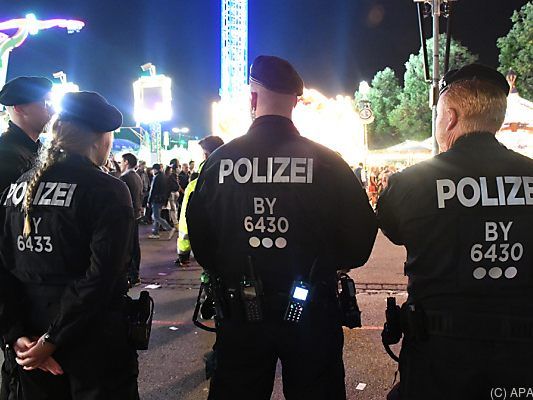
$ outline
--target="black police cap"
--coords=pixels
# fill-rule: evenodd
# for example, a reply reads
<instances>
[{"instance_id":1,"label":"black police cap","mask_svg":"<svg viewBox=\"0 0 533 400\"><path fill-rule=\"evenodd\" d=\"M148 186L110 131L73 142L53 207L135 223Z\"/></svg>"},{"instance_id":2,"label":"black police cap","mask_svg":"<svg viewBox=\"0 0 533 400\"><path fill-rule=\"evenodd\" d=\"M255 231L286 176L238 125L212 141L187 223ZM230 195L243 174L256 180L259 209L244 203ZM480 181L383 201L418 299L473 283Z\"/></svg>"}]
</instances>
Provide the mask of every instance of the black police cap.
<instances>
[{"instance_id":1,"label":"black police cap","mask_svg":"<svg viewBox=\"0 0 533 400\"><path fill-rule=\"evenodd\" d=\"M493 84L502 90L506 95L509 93L510 87L505 77L495 69L481 64L470 64L458 69L454 69L447 72L440 81L439 90L441 94L448 89L451 84L460 81L475 80L485 81Z\"/></svg>"},{"instance_id":2,"label":"black police cap","mask_svg":"<svg viewBox=\"0 0 533 400\"><path fill-rule=\"evenodd\" d=\"M52 82L48 79L43 77L25 76L12 79L4 85L0 92L0 104L7 106L12 106L42 101L52 89Z\"/></svg>"},{"instance_id":3,"label":"black police cap","mask_svg":"<svg viewBox=\"0 0 533 400\"><path fill-rule=\"evenodd\" d=\"M272 91L284 94L289 94L299 96L303 95L303 90L304 84L302 79L297 72L289 62L278 57L273 56L259 55L253 62L250 71L250 81L254 82Z\"/></svg>"},{"instance_id":4,"label":"black police cap","mask_svg":"<svg viewBox=\"0 0 533 400\"><path fill-rule=\"evenodd\" d=\"M106 101L106 99L96 92L82 91L66 93L63 98L61 105L62 110L59 115L59 120L64 121L70 121L82 123L98 133L113 131L121 126L123 120L122 115L118 109Z\"/></svg>"}]
</instances>

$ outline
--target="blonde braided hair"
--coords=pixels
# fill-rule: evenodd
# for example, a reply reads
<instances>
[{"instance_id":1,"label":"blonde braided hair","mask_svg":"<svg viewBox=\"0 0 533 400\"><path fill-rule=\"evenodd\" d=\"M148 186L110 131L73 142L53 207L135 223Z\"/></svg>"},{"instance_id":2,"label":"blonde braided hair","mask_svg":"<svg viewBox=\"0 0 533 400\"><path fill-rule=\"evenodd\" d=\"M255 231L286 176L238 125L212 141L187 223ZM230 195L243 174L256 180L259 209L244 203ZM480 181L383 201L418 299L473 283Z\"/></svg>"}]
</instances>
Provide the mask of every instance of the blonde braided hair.
<instances>
[{"instance_id":1,"label":"blonde braided hair","mask_svg":"<svg viewBox=\"0 0 533 400\"><path fill-rule=\"evenodd\" d=\"M44 153L45 155L44 160L40 161L34 171L29 181L25 195L23 205L23 209L25 213L23 235L25 239L31 234L31 226L30 213L32 210L32 205L37 188L44 173L53 165L57 162L61 155L61 149L56 139L53 139L48 149L41 153L41 158Z\"/></svg>"},{"instance_id":2,"label":"blonde braided hair","mask_svg":"<svg viewBox=\"0 0 533 400\"><path fill-rule=\"evenodd\" d=\"M31 220L30 215L36 191L45 172L48 170L67 153L81 153L94 142L95 134L87 127L80 124L58 119L53 125L52 131L53 137L49 147L40 153L40 159L29 181L23 204L23 210L25 213L23 235L26 239L31 233Z\"/></svg>"}]
</instances>

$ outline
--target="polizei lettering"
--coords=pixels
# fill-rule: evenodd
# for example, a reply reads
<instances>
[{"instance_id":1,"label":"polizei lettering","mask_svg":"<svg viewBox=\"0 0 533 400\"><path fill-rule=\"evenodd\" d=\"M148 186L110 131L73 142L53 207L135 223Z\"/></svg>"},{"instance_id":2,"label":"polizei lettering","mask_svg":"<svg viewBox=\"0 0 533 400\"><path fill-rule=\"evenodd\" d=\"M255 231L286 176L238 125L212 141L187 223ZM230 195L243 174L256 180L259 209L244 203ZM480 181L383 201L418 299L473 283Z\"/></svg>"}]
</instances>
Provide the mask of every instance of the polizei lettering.
<instances>
[{"instance_id":1,"label":"polizei lettering","mask_svg":"<svg viewBox=\"0 0 533 400\"><path fill-rule=\"evenodd\" d=\"M457 198L460 204L466 207L473 207L479 204L484 207L499 206L533 205L533 177L525 176L501 176L493 178L479 177L480 178L465 177L461 179L456 183L449 179L441 179L436 181L438 208L445 208L447 201Z\"/></svg>"},{"instance_id":2,"label":"polizei lettering","mask_svg":"<svg viewBox=\"0 0 533 400\"><path fill-rule=\"evenodd\" d=\"M265 159L255 157L251 159L245 158L241 158L236 161L229 159L223 159L220 161L219 174L219 183L223 184L227 178L232 178L238 183L242 184L250 182L255 183L304 183L309 184L313 182L313 158L281 157L269 157Z\"/></svg>"},{"instance_id":3,"label":"polizei lettering","mask_svg":"<svg viewBox=\"0 0 533 400\"><path fill-rule=\"evenodd\" d=\"M34 205L42 205L66 207L70 206L77 184L73 184L57 182L41 182L38 187L32 203ZM7 197L3 205L12 206L17 206L23 202L27 188L27 182L23 182L16 184L11 184Z\"/></svg>"}]
</instances>

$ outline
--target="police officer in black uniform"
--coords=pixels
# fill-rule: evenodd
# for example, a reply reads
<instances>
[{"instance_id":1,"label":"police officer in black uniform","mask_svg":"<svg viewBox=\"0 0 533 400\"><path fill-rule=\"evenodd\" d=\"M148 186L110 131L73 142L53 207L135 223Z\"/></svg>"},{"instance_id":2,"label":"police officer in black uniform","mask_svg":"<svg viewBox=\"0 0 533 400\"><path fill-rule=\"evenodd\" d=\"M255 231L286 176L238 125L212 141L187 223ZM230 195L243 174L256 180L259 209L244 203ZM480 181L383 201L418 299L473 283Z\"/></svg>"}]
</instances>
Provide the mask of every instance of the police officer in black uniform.
<instances>
[{"instance_id":1,"label":"police officer in black uniform","mask_svg":"<svg viewBox=\"0 0 533 400\"><path fill-rule=\"evenodd\" d=\"M495 137L504 119L509 87L503 75L486 66L473 64L447 73L442 80L438 104L437 137L441 154L425 162L420 163L390 177L388 186L379 199L377 216L381 229L396 244L405 246L407 250L405 272L409 278L408 300L404 307L405 333L400 359L400 393L402 399L479 399L502 398L505 390L510 397L513 388L531 386L533 379L533 234L533 161L504 147Z\"/></svg>"},{"instance_id":2,"label":"police officer in black uniform","mask_svg":"<svg viewBox=\"0 0 533 400\"><path fill-rule=\"evenodd\" d=\"M127 186L119 180L101 171L99 167L107 161L113 138L113 131L122 124L122 114L99 95L92 92L66 93L63 102L63 109L54 125L54 136L43 163L25 174L4 193L1 210L5 217L0 238L0 331L6 343L15 350L20 385L24 398L33 400L50 399L138 399L137 381L138 369L136 350L127 341L128 328L125 311L126 273L130 258L134 220L132 204Z\"/></svg>"},{"instance_id":3,"label":"police officer in black uniform","mask_svg":"<svg viewBox=\"0 0 533 400\"><path fill-rule=\"evenodd\" d=\"M53 113L49 105L48 99L52 86L52 82L44 77L18 77L6 83L0 92L0 104L5 105L10 118L8 130L0 136L0 193L11 183L16 181L21 175L32 167L40 146L38 139L44 127L49 121Z\"/></svg>"},{"instance_id":4,"label":"police officer in black uniform","mask_svg":"<svg viewBox=\"0 0 533 400\"><path fill-rule=\"evenodd\" d=\"M272 56L259 56L253 63L250 74L251 94L251 108L255 118L247 134L217 149L208 159L199 176L197 187L186 212L192 248L196 258L216 282L217 324L217 368L211 381L209 399L270 399L278 358L283 366L284 393L287 399L346 399L342 356L343 335L336 295L336 269L362 266L370 255L378 226L365 194L349 166L334 152L301 136L291 120L292 111L303 91L303 81L288 61Z\"/></svg>"},{"instance_id":5,"label":"police officer in black uniform","mask_svg":"<svg viewBox=\"0 0 533 400\"><path fill-rule=\"evenodd\" d=\"M41 144L38 140L40 134L52 115L52 111L49 106L48 99L52 85L51 81L43 77L18 77L6 83L0 91L0 104L5 105L10 118L8 129L0 137L0 193L2 193L9 184L16 181L21 175L33 166ZM8 361L2 368L2 382L0 390L0 398L2 400L9 385L9 377L12 371L11 365ZM0 337L0 347L4 349L4 344Z\"/></svg>"}]
</instances>

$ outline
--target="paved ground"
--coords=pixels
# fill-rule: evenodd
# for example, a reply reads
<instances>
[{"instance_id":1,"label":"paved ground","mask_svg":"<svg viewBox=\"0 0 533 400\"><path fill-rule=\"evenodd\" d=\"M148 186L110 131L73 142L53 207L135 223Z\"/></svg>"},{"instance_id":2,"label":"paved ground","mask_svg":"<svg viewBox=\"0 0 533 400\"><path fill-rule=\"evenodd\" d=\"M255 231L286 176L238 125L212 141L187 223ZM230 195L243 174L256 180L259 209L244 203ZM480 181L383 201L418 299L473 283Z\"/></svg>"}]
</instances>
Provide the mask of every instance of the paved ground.
<instances>
[{"instance_id":1,"label":"paved ground","mask_svg":"<svg viewBox=\"0 0 533 400\"><path fill-rule=\"evenodd\" d=\"M155 241L142 240L143 254L142 276L143 282L161 284L161 288L150 290L156 301L156 311L150 351L140 352L140 391L142 400L176 399L191 400L207 399L208 383L204 376L202 356L214 344L214 335L197 329L190 321L197 294L200 269L195 263L186 268L176 268L173 263L175 241ZM406 280L402 271L405 254L403 249L393 245L380 234L370 259L366 266L351 273L358 286L358 301L363 313L363 328L354 330L345 329L345 344L344 353L348 399L384 399L393 382L396 365L386 354L381 346L380 333L384 320L385 298L392 293L404 301ZM277 381L272 399L283 399L280 381L281 369L278 365ZM136 295L144 285L131 291ZM367 385L361 390L361 383Z\"/></svg>"},{"instance_id":2,"label":"paved ground","mask_svg":"<svg viewBox=\"0 0 533 400\"><path fill-rule=\"evenodd\" d=\"M175 240L169 241L162 239L156 241L145 239L148 234L148 227L141 227L143 259L141 270L143 285L132 290L131 295L136 298L146 284L157 283L160 288L150 290L156 304L150 350L139 352L140 368L139 385L142 400L198 400L207 398L209 382L205 380L202 357L211 347L214 342L214 335L198 329L190 322L197 294L200 268L196 263L186 268L176 268L173 263L175 256ZM396 295L400 301L404 301L406 280L402 271L405 254L404 250L391 244L383 235L379 234L371 257L366 266L351 273L358 286L358 301L363 314L363 328L354 330L345 329L345 340L344 355L348 398L364 400L384 399L393 382L396 365L386 354L381 345L380 334L384 319L385 300L388 295ZM279 364L273 400L283 399L280 380L281 370Z\"/></svg>"}]
</instances>

